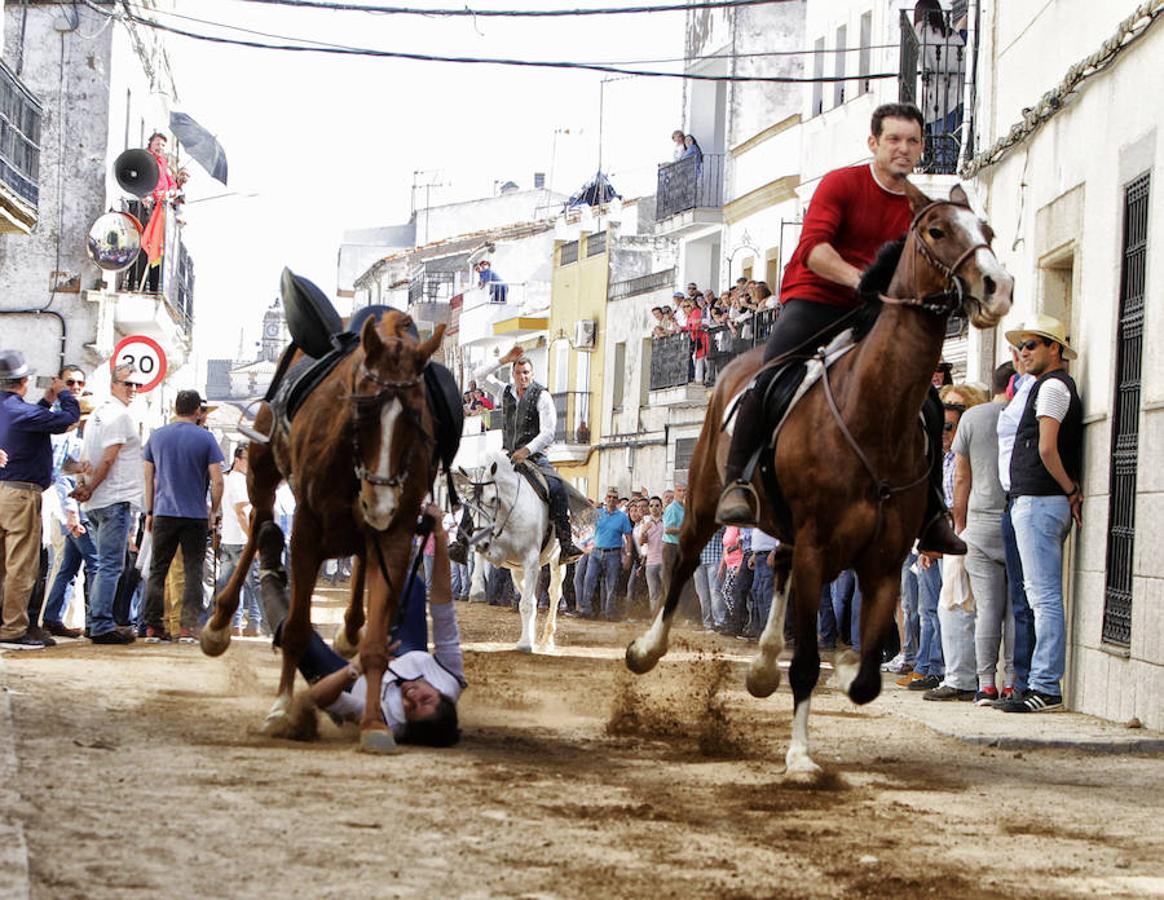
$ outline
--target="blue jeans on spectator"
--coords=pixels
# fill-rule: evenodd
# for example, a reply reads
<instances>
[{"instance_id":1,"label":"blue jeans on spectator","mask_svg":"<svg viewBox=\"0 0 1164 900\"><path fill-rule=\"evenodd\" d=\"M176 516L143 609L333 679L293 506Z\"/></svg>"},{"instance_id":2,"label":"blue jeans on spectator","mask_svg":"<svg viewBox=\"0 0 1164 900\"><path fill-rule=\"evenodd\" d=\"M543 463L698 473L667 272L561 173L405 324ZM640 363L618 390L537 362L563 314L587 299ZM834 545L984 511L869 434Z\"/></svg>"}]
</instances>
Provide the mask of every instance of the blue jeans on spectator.
<instances>
[{"instance_id":1,"label":"blue jeans on spectator","mask_svg":"<svg viewBox=\"0 0 1164 900\"><path fill-rule=\"evenodd\" d=\"M85 568L86 590L91 595L96 580L97 552L91 533L87 531L77 536L65 531L65 546L60 567L49 592L43 618L45 626L63 624L66 604L66 592L76 576L83 562Z\"/></svg>"},{"instance_id":2,"label":"blue jeans on spectator","mask_svg":"<svg viewBox=\"0 0 1164 900\"><path fill-rule=\"evenodd\" d=\"M904 635L902 642L902 654L904 663L911 668L916 664L920 640L919 587L919 579L912 569L917 561L917 554L911 552L903 565L901 577L901 594L902 628Z\"/></svg>"},{"instance_id":3,"label":"blue jeans on spectator","mask_svg":"<svg viewBox=\"0 0 1164 900\"><path fill-rule=\"evenodd\" d=\"M1063 546L1072 524L1070 503L1064 495L1052 496L1020 496L1015 498L1011 510L1011 517L1022 563L1026 596L1034 617L1035 642L1029 672L1028 687L1041 693L1060 696L1065 664L1065 621L1062 588Z\"/></svg>"},{"instance_id":4,"label":"blue jeans on spectator","mask_svg":"<svg viewBox=\"0 0 1164 900\"><path fill-rule=\"evenodd\" d=\"M259 584L257 566L257 560L254 560L243 582L239 606L234 615L232 624L236 628L241 627L244 610L251 629L259 629L262 624L262 614L259 599ZM216 594L221 592L237 568L244 545L221 544L219 548L220 555L219 576L216 586Z\"/></svg>"},{"instance_id":5,"label":"blue jeans on spectator","mask_svg":"<svg viewBox=\"0 0 1164 900\"><path fill-rule=\"evenodd\" d=\"M585 607L583 599L586 575L591 557L594 551L585 554L578 559L575 564L574 576L575 610L578 614L584 614Z\"/></svg>"},{"instance_id":6,"label":"blue jeans on spectator","mask_svg":"<svg viewBox=\"0 0 1164 900\"><path fill-rule=\"evenodd\" d=\"M862 597L855 572L851 569L843 571L831 585L830 590L832 610L838 633L844 618L844 609L846 604L850 605L850 636L849 643L853 651L860 653L860 613Z\"/></svg>"},{"instance_id":7,"label":"blue jeans on spectator","mask_svg":"<svg viewBox=\"0 0 1164 900\"><path fill-rule=\"evenodd\" d=\"M1009 499L1002 517L1001 524L1009 598L1014 618L1014 690L1020 695L1027 689L1035 643L1035 629L1033 613L1025 590L1023 569L1013 523L1013 509L1014 499Z\"/></svg>"},{"instance_id":8,"label":"blue jeans on spectator","mask_svg":"<svg viewBox=\"0 0 1164 900\"><path fill-rule=\"evenodd\" d=\"M468 565L454 562L451 562L451 591L454 600L467 599L469 595L471 580L470 571Z\"/></svg>"},{"instance_id":9,"label":"blue jeans on spectator","mask_svg":"<svg viewBox=\"0 0 1164 900\"><path fill-rule=\"evenodd\" d=\"M90 597L88 625L91 637L112 632L116 627L113 615L113 608L119 581L126 559L126 547L131 524L130 505L127 501L87 511L97 553L96 571Z\"/></svg>"},{"instance_id":10,"label":"blue jeans on spectator","mask_svg":"<svg viewBox=\"0 0 1164 900\"><path fill-rule=\"evenodd\" d=\"M595 548L589 555L583 592L578 598L579 611L583 616L595 617L594 598L595 590L600 580L602 585L601 600L601 613L610 620L617 617L615 606L616 592L622 559L622 548L607 550Z\"/></svg>"},{"instance_id":11,"label":"blue jeans on spectator","mask_svg":"<svg viewBox=\"0 0 1164 900\"><path fill-rule=\"evenodd\" d=\"M423 558L423 574L426 593L431 594L433 573L435 557L426 553Z\"/></svg>"},{"instance_id":12,"label":"blue jeans on spectator","mask_svg":"<svg viewBox=\"0 0 1164 900\"><path fill-rule=\"evenodd\" d=\"M932 675L940 677L944 674L940 626L938 618L938 606L942 582L939 562L935 560L928 568L920 570L918 575L920 616L921 623L919 647L914 671L922 675Z\"/></svg>"},{"instance_id":13,"label":"blue jeans on spectator","mask_svg":"<svg viewBox=\"0 0 1164 900\"><path fill-rule=\"evenodd\" d=\"M753 554L754 566L752 588L753 619L749 630L749 634L758 635L767 624L772 604L773 574L767 560L768 552L764 551ZM784 623L778 623L777 627L784 628Z\"/></svg>"}]
</instances>

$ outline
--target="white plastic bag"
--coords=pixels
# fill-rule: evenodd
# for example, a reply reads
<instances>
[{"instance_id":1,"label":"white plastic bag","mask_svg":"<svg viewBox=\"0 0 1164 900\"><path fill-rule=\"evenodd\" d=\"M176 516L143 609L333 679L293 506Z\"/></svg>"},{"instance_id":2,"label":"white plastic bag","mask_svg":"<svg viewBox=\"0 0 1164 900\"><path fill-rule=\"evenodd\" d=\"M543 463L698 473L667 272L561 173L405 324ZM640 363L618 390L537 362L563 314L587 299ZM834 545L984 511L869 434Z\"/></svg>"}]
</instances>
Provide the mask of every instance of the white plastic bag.
<instances>
[{"instance_id":1,"label":"white plastic bag","mask_svg":"<svg viewBox=\"0 0 1164 900\"><path fill-rule=\"evenodd\" d=\"M136 567L144 578L148 578L152 556L152 531L144 530L139 547L136 562Z\"/></svg>"},{"instance_id":2,"label":"white plastic bag","mask_svg":"<svg viewBox=\"0 0 1164 900\"><path fill-rule=\"evenodd\" d=\"M967 613L975 613L975 602L963 556L945 556L942 562L942 572L943 582L940 597L940 603L943 609L950 610L960 608Z\"/></svg>"}]
</instances>

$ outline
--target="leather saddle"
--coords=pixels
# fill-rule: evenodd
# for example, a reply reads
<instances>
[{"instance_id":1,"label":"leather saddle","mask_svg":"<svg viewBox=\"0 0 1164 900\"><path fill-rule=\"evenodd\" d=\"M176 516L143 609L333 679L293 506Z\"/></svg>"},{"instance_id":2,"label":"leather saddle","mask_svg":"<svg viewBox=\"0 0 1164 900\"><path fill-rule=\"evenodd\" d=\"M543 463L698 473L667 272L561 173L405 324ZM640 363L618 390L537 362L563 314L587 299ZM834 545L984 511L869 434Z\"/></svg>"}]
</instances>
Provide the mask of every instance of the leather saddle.
<instances>
[{"instance_id":1,"label":"leather saddle","mask_svg":"<svg viewBox=\"0 0 1164 900\"><path fill-rule=\"evenodd\" d=\"M309 394L358 346L360 332L369 317L377 321L393 307L371 306L360 309L346 326L325 294L311 281L284 268L281 279L281 296L292 341L283 354L264 400L272 406L277 420L287 428ZM441 463L448 471L459 447L463 426L462 396L452 372L440 363L429 361L423 373L429 407L434 421L436 442ZM415 341L420 339L414 324L408 332ZM300 349L305 356L296 361L292 361Z\"/></svg>"}]
</instances>

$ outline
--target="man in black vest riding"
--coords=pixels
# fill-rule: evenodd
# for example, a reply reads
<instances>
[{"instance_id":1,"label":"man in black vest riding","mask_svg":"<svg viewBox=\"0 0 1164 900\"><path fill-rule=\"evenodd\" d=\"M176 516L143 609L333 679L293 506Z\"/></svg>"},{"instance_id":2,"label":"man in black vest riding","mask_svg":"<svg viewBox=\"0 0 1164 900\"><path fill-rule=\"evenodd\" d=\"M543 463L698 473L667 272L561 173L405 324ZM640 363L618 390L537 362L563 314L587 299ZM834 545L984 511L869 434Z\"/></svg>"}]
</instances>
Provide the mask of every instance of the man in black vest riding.
<instances>
[{"instance_id":1,"label":"man in black vest riding","mask_svg":"<svg viewBox=\"0 0 1164 900\"><path fill-rule=\"evenodd\" d=\"M557 421L552 397L543 385L533 380L533 362L524 355L520 346L516 346L494 363L488 363L473 373L478 382L485 381L498 397L503 414L503 446L515 464L527 462L539 468L546 478L550 494L550 515L556 529L560 545L560 561L562 566L575 561L584 554L572 541L568 504L565 487L544 453L554 441ZM492 376L500 367L512 363L512 384L507 385Z\"/></svg>"}]
</instances>

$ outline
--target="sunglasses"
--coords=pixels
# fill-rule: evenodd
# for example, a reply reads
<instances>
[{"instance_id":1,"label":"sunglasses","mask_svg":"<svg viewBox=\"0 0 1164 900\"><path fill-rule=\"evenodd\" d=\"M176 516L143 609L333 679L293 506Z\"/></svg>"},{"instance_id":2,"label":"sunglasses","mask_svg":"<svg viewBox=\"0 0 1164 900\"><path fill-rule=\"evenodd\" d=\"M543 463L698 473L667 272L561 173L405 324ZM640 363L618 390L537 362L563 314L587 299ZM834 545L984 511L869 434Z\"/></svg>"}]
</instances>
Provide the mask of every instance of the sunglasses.
<instances>
[{"instance_id":1,"label":"sunglasses","mask_svg":"<svg viewBox=\"0 0 1164 900\"><path fill-rule=\"evenodd\" d=\"M65 379L65 384L71 387L75 386L82 387L87 383L83 380L71 379Z\"/></svg>"},{"instance_id":2,"label":"sunglasses","mask_svg":"<svg viewBox=\"0 0 1164 900\"><path fill-rule=\"evenodd\" d=\"M142 385L139 383L131 381L115 381L114 384L120 384L124 385L128 388L134 390L140 390Z\"/></svg>"},{"instance_id":3,"label":"sunglasses","mask_svg":"<svg viewBox=\"0 0 1164 900\"><path fill-rule=\"evenodd\" d=\"M1037 347L1045 344L1046 342L1041 339L1027 339L1029 340L1019 342L1017 345L1017 350L1022 350L1031 351Z\"/></svg>"}]
</instances>

